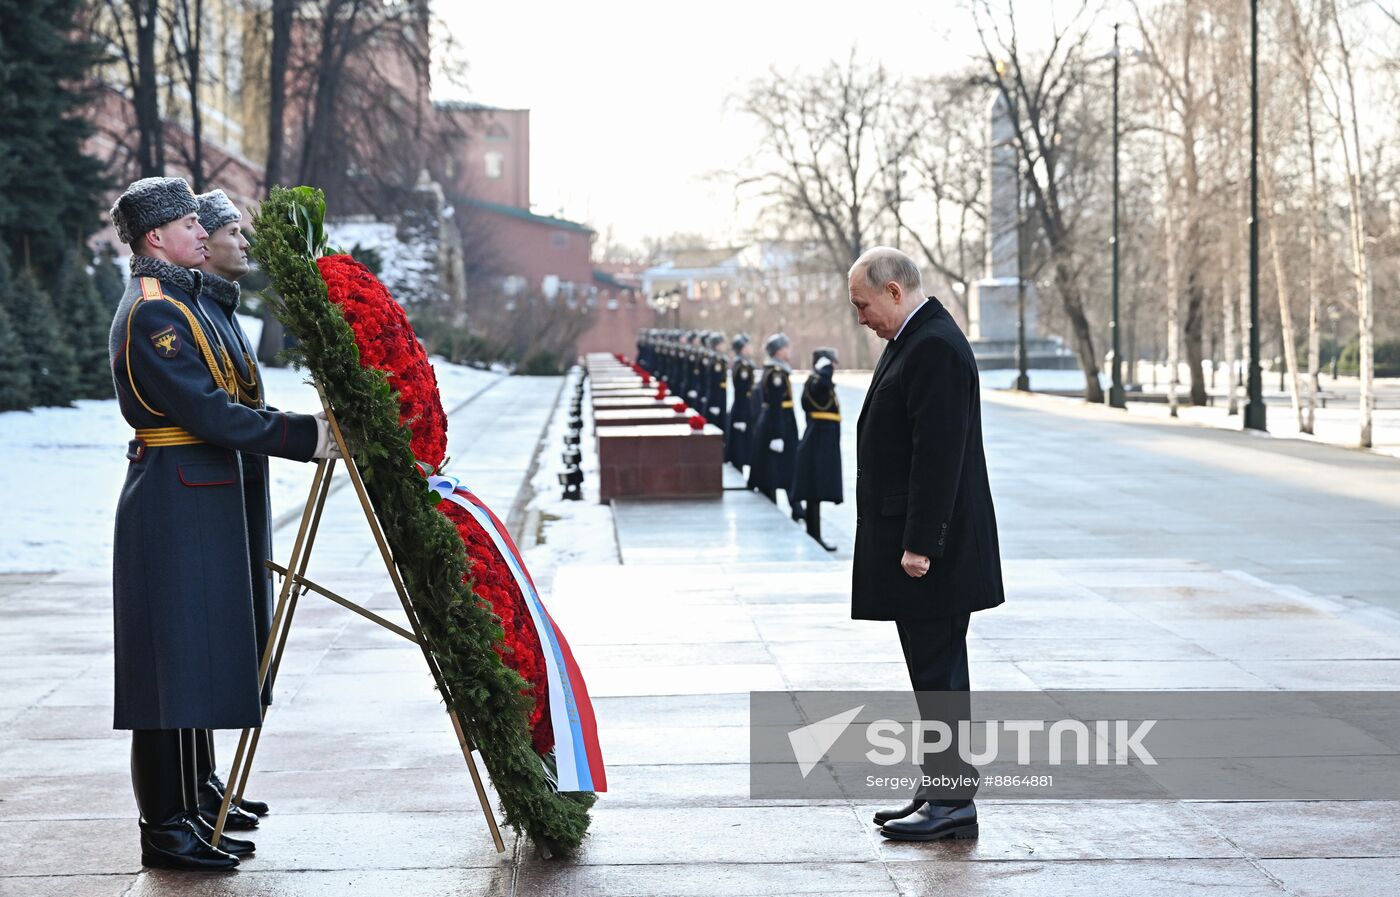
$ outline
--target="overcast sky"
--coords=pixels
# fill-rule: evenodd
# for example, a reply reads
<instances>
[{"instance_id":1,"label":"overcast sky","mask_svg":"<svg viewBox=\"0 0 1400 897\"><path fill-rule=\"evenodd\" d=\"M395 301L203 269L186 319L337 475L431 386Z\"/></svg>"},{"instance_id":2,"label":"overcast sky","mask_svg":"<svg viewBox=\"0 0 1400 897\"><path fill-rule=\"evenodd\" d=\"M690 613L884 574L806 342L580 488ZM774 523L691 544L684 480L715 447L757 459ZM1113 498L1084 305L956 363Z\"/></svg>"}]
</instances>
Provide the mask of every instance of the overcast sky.
<instances>
[{"instance_id":1,"label":"overcast sky","mask_svg":"<svg viewBox=\"0 0 1400 897\"><path fill-rule=\"evenodd\" d=\"M623 2L619 0L471 3L440 0L435 7L460 43L469 66L467 92L439 90L439 94L500 106L531 109L531 194L536 211L583 221L625 243L638 244L646 236L699 231L723 240L744 233L735 213L732 192L715 173L734 169L752 148L756 132L739 112L726 109L726 98L774 66L783 71L820 68L831 59L844 60L853 47L863 61L883 61L892 72L922 75L963 65L977 46L970 15L959 0L865 0L861 2L780 2L776 0L713 0L703 3ZM1019 3L1018 12L1032 26L1049 2Z\"/></svg>"}]
</instances>

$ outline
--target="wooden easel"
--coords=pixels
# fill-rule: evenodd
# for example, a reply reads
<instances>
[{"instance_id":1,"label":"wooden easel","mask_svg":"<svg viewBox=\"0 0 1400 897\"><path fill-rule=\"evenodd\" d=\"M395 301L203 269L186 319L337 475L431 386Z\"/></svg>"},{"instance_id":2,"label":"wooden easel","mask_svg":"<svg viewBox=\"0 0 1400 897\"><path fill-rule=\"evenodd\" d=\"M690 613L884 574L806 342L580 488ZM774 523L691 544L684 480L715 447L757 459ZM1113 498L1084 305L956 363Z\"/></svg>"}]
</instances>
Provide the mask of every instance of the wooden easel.
<instances>
[{"instance_id":1,"label":"wooden easel","mask_svg":"<svg viewBox=\"0 0 1400 897\"><path fill-rule=\"evenodd\" d=\"M292 551L285 567L268 561L266 566L283 577L267 644L259 666L260 693L270 674L274 682L300 596L310 590L419 645L439 692L446 702L447 711L468 768L497 851L504 852L505 845L472 753L474 749L461 724L439 665L423 635L419 619L403 583L357 467L321 383L315 383L334 438L372 534L411 627L410 631L306 578L305 574L337 460L317 460L317 465ZM231 802L242 799L262 729L242 729L216 823L214 842L223 834Z\"/></svg>"}]
</instances>

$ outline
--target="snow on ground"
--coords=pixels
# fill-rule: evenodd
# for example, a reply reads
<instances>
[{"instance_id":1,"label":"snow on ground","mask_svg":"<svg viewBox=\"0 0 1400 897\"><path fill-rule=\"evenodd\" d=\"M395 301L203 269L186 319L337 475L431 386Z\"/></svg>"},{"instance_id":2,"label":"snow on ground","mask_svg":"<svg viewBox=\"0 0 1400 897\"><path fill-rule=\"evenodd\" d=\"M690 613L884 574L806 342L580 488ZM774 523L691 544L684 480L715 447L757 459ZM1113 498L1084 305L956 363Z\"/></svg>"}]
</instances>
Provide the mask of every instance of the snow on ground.
<instances>
[{"instance_id":1,"label":"snow on ground","mask_svg":"<svg viewBox=\"0 0 1400 897\"><path fill-rule=\"evenodd\" d=\"M6 503L0 553L0 572L110 569L115 509L128 464L124 454L132 432L113 401L81 401L71 408L48 408L0 414L0 492ZM319 401L303 370L264 368L264 380L269 403L283 410L309 412L320 410ZM302 507L310 483L313 465L272 458L271 485L273 518ZM434 363L444 407L449 413L503 374L455 365L435 357ZM243 316L242 323L254 343L261 323ZM453 432L449 418L449 452Z\"/></svg>"},{"instance_id":2,"label":"snow on ground","mask_svg":"<svg viewBox=\"0 0 1400 897\"><path fill-rule=\"evenodd\" d=\"M536 585L546 594L550 593L554 575L559 567L570 564L620 564L612 508L598 502L598 462L588 390L583 397L583 427L580 438L584 482L582 488L583 499L578 501L565 500L557 476L565 470L563 437L568 431L569 408L581 373L575 369L566 381L559 405L546 433L538 469L531 481L534 496L530 502L520 546L527 566Z\"/></svg>"}]
</instances>

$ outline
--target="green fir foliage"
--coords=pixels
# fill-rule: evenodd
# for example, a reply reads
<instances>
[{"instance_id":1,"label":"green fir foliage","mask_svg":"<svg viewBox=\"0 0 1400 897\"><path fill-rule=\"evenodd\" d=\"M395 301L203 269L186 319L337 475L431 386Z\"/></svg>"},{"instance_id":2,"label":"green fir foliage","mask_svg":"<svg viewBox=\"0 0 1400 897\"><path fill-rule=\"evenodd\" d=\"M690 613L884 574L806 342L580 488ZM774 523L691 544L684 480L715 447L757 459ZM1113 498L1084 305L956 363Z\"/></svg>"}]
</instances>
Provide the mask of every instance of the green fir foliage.
<instances>
[{"instance_id":1,"label":"green fir foliage","mask_svg":"<svg viewBox=\"0 0 1400 897\"><path fill-rule=\"evenodd\" d=\"M110 244L104 244L98 255L94 268L94 282L104 307L109 310L109 317L119 305L127 285L127 281L116 261L116 253Z\"/></svg>"},{"instance_id":2,"label":"green fir foliage","mask_svg":"<svg viewBox=\"0 0 1400 897\"><path fill-rule=\"evenodd\" d=\"M86 250L75 248L66 254L59 269L54 290L55 304L72 343L78 372L77 398L106 399L115 396L109 360L109 337L112 319L116 303L109 304L100 297L92 274L86 267Z\"/></svg>"},{"instance_id":3,"label":"green fir foliage","mask_svg":"<svg viewBox=\"0 0 1400 897\"><path fill-rule=\"evenodd\" d=\"M83 153L83 145L92 128L80 112L87 99L79 90L101 54L78 19L85 5L79 0L0 0L0 119L4 124L0 131L0 239L13 251L16 267L28 266L37 271L51 271L58 266L66 247L94 232L98 224L98 198L106 187L100 161Z\"/></svg>"},{"instance_id":4,"label":"green fir foliage","mask_svg":"<svg viewBox=\"0 0 1400 897\"><path fill-rule=\"evenodd\" d=\"M432 651L439 664L450 694L443 696L457 712L468 735L479 750L501 801L507 824L560 853L579 845L587 829L593 793L558 793L531 742L524 680L502 663L492 646L504 637L499 620L462 580L469 566L461 539L448 519L433 508L437 496L426 489L410 448L410 432L399 423L397 400L382 371L361 367L351 328L327 297L327 289L312 259L326 246L322 227L325 205L321 191L303 187L290 190L276 187L255 217L254 255L276 289L275 313L300 342L293 352L324 387L348 438Z\"/></svg>"},{"instance_id":5,"label":"green fir foliage","mask_svg":"<svg viewBox=\"0 0 1400 897\"><path fill-rule=\"evenodd\" d=\"M14 317L10 314L15 298L7 251L0 243L0 411L27 409L33 405L33 384L30 371L31 361L14 326Z\"/></svg>"},{"instance_id":6,"label":"green fir foliage","mask_svg":"<svg viewBox=\"0 0 1400 897\"><path fill-rule=\"evenodd\" d=\"M31 271L24 269L14 275L12 287L13 300L9 307L16 334L28 357L32 384L32 404L38 406L68 406L78 394L79 376L72 334L60 321L52 301Z\"/></svg>"}]
</instances>

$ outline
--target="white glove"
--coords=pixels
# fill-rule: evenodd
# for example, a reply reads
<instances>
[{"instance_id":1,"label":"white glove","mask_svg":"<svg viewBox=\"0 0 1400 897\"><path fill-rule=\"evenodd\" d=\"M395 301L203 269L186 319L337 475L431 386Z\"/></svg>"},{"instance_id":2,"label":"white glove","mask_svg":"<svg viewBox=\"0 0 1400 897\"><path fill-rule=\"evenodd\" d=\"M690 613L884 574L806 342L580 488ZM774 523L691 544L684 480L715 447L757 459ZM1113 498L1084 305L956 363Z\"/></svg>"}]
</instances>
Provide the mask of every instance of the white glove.
<instances>
[{"instance_id":1,"label":"white glove","mask_svg":"<svg viewBox=\"0 0 1400 897\"><path fill-rule=\"evenodd\" d=\"M784 449L784 441L780 438L772 440L769 444L770 450L777 453L781 453Z\"/></svg>"},{"instance_id":2,"label":"white glove","mask_svg":"<svg viewBox=\"0 0 1400 897\"><path fill-rule=\"evenodd\" d=\"M342 458L338 444L332 436L326 413L322 410L314 415L318 432L317 445L313 455L313 459L325 460Z\"/></svg>"},{"instance_id":3,"label":"white glove","mask_svg":"<svg viewBox=\"0 0 1400 897\"><path fill-rule=\"evenodd\" d=\"M737 431L743 432L747 430L747 423L743 421L737 421L732 423L732 428Z\"/></svg>"},{"instance_id":4,"label":"white glove","mask_svg":"<svg viewBox=\"0 0 1400 897\"><path fill-rule=\"evenodd\" d=\"M718 417L721 413L722 409L716 406L711 406L710 409L711 415L714 417Z\"/></svg>"}]
</instances>

